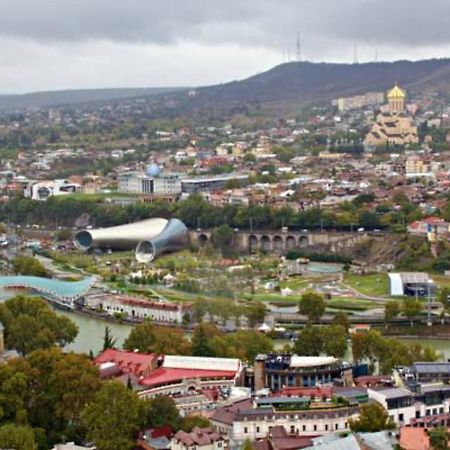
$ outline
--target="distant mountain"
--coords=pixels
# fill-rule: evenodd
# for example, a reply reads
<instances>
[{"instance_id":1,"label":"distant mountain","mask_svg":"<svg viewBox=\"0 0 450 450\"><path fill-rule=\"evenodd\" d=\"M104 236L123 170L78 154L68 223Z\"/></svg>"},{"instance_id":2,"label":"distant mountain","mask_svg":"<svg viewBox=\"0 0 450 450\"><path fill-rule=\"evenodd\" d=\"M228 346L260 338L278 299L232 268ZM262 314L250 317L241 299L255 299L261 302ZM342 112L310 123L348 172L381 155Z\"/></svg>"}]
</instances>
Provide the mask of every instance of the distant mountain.
<instances>
[{"instance_id":1,"label":"distant mountain","mask_svg":"<svg viewBox=\"0 0 450 450\"><path fill-rule=\"evenodd\" d=\"M351 64L296 62L282 64L267 71L243 80L197 89L196 95L191 101L191 108L195 109L217 105L224 107L231 107L246 104L258 104L262 106L284 108L295 105L303 105L307 103L330 101L334 98L372 91L385 91L397 83L411 92L428 91L450 94L450 59L434 59L414 62L406 61Z\"/></svg>"},{"instance_id":2,"label":"distant mountain","mask_svg":"<svg viewBox=\"0 0 450 450\"><path fill-rule=\"evenodd\" d=\"M94 102L99 102L124 99L138 97L144 97L173 92L182 88L113 88L111 89L89 89L69 90L40 92L12 95L0 95L0 109L18 109L28 107L47 107L78 104Z\"/></svg>"},{"instance_id":3,"label":"distant mountain","mask_svg":"<svg viewBox=\"0 0 450 450\"><path fill-rule=\"evenodd\" d=\"M437 92L446 95L450 94L450 59L434 59L411 62L407 61L349 64L294 62L282 64L269 70L242 80L187 90L187 88L143 88L93 89L41 92L18 95L0 95L0 109L7 109L29 107L45 107L114 101L132 98L145 98L153 104L155 115L201 114L206 111L218 115L234 112L243 112L254 107L282 112L308 104L328 102L334 98L372 91L386 91L396 82L413 94L422 91Z\"/></svg>"}]
</instances>

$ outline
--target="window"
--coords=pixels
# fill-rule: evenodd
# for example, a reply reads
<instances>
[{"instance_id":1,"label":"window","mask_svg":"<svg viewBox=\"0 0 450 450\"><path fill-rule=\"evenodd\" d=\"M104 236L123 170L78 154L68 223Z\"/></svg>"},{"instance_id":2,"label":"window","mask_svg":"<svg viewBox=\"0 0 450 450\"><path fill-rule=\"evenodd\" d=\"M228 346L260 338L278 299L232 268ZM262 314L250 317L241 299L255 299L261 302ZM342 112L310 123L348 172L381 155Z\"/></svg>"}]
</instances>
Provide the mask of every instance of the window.
<instances>
[{"instance_id":1,"label":"window","mask_svg":"<svg viewBox=\"0 0 450 450\"><path fill-rule=\"evenodd\" d=\"M404 419L404 415L405 414L401 413L399 415L399 421L401 421L401 423Z\"/></svg>"},{"instance_id":2,"label":"window","mask_svg":"<svg viewBox=\"0 0 450 450\"><path fill-rule=\"evenodd\" d=\"M220 440L218 443L217 441L217 446L218 448L222 448L223 445L221 444L223 444Z\"/></svg>"},{"instance_id":3,"label":"window","mask_svg":"<svg viewBox=\"0 0 450 450\"><path fill-rule=\"evenodd\" d=\"M260 432L260 428L258 425L256 428L256 432L259 433Z\"/></svg>"},{"instance_id":4,"label":"window","mask_svg":"<svg viewBox=\"0 0 450 450\"><path fill-rule=\"evenodd\" d=\"M302 431L305 432L306 430L306 425L303 425L302 427Z\"/></svg>"},{"instance_id":5,"label":"window","mask_svg":"<svg viewBox=\"0 0 450 450\"><path fill-rule=\"evenodd\" d=\"M335 430L338 430L339 426L339 425L337 422L335 425Z\"/></svg>"},{"instance_id":6,"label":"window","mask_svg":"<svg viewBox=\"0 0 450 450\"><path fill-rule=\"evenodd\" d=\"M420 411L416 411L415 416L415 418L420 418Z\"/></svg>"},{"instance_id":7,"label":"window","mask_svg":"<svg viewBox=\"0 0 450 450\"><path fill-rule=\"evenodd\" d=\"M439 410L439 414L444 414L444 407L440 407Z\"/></svg>"},{"instance_id":8,"label":"window","mask_svg":"<svg viewBox=\"0 0 450 450\"><path fill-rule=\"evenodd\" d=\"M325 424L325 431L328 431L328 424Z\"/></svg>"},{"instance_id":9,"label":"window","mask_svg":"<svg viewBox=\"0 0 450 450\"><path fill-rule=\"evenodd\" d=\"M291 434L295 433L295 427L296 426L292 425L290 427L290 433L293 433Z\"/></svg>"},{"instance_id":10,"label":"window","mask_svg":"<svg viewBox=\"0 0 450 450\"><path fill-rule=\"evenodd\" d=\"M244 434L247 434L248 432L248 428L246 427L244 427Z\"/></svg>"},{"instance_id":11,"label":"window","mask_svg":"<svg viewBox=\"0 0 450 450\"><path fill-rule=\"evenodd\" d=\"M317 432L317 425L315 424L313 428L315 432L316 430Z\"/></svg>"}]
</instances>

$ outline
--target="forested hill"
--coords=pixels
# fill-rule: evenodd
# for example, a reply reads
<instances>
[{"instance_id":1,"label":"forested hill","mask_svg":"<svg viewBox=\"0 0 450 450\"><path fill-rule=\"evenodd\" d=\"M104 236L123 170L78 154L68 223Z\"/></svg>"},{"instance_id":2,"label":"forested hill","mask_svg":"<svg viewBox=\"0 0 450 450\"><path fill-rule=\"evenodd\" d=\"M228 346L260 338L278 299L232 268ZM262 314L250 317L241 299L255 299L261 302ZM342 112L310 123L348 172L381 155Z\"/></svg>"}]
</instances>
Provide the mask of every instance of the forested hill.
<instances>
[{"instance_id":1,"label":"forested hill","mask_svg":"<svg viewBox=\"0 0 450 450\"><path fill-rule=\"evenodd\" d=\"M18 109L30 107L48 107L64 105L73 105L94 102L99 102L156 95L175 91L181 88L113 88L109 89L84 89L37 92L13 95L0 95L0 109Z\"/></svg>"},{"instance_id":2,"label":"forested hill","mask_svg":"<svg viewBox=\"0 0 450 450\"><path fill-rule=\"evenodd\" d=\"M345 64L298 62L286 63L275 67L267 71L243 80L199 89L193 103L198 107L216 104L271 103L300 104L312 102L333 100L333 98L376 90L388 90L395 82L413 92L425 90L450 94L450 59L435 59L412 62L408 61L386 62L356 64Z\"/></svg>"}]
</instances>

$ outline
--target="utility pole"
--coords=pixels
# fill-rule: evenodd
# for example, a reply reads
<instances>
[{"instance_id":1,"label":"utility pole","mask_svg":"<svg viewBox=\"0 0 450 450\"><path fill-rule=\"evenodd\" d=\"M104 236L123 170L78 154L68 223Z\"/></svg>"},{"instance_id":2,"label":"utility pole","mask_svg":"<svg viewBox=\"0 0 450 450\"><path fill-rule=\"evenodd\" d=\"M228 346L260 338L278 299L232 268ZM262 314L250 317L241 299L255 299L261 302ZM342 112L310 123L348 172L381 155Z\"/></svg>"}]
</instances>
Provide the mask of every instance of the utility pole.
<instances>
[{"instance_id":1,"label":"utility pole","mask_svg":"<svg viewBox=\"0 0 450 450\"><path fill-rule=\"evenodd\" d=\"M431 286L432 282L429 278L427 281L428 293L427 312L427 326L432 326L431 313Z\"/></svg>"},{"instance_id":2,"label":"utility pole","mask_svg":"<svg viewBox=\"0 0 450 450\"><path fill-rule=\"evenodd\" d=\"M302 59L301 50L301 42L300 31L297 31L296 44L296 59L299 63Z\"/></svg>"},{"instance_id":3,"label":"utility pole","mask_svg":"<svg viewBox=\"0 0 450 450\"><path fill-rule=\"evenodd\" d=\"M353 64L358 64L357 43L356 41L354 44L353 62Z\"/></svg>"}]
</instances>

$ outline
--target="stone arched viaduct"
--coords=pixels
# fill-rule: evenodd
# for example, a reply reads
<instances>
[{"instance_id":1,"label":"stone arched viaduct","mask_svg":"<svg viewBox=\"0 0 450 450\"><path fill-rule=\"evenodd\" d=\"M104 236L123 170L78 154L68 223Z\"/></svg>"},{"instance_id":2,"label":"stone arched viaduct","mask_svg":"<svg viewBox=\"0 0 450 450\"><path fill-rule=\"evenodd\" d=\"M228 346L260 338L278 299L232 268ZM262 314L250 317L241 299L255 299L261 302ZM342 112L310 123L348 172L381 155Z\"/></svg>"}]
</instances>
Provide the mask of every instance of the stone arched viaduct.
<instances>
[{"instance_id":1,"label":"stone arched viaduct","mask_svg":"<svg viewBox=\"0 0 450 450\"><path fill-rule=\"evenodd\" d=\"M282 254L287 252L292 249L319 248L326 248L332 252L339 252L351 247L358 243L362 242L368 237L367 233L351 233L305 232L289 231L285 232L277 231L237 231L234 236L233 243L239 251L254 253L261 251ZM190 232L191 241L197 243L202 246L207 244L210 241L212 232L209 230L196 230Z\"/></svg>"}]
</instances>

